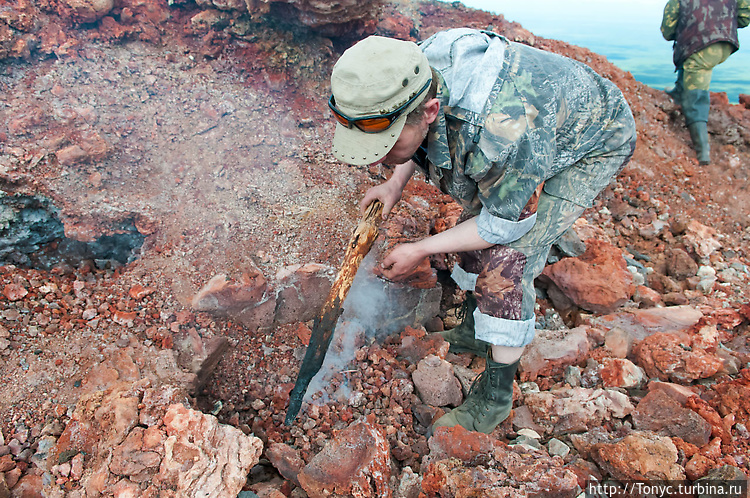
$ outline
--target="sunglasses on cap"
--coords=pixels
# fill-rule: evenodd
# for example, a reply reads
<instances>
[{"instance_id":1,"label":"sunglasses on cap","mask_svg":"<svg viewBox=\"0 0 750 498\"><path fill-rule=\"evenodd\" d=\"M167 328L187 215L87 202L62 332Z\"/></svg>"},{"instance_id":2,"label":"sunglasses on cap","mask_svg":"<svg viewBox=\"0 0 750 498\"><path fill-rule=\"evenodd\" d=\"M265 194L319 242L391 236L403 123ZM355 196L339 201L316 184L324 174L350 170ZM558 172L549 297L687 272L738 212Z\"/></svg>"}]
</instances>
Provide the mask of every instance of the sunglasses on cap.
<instances>
[{"instance_id":1,"label":"sunglasses on cap","mask_svg":"<svg viewBox=\"0 0 750 498\"><path fill-rule=\"evenodd\" d=\"M333 95L329 98L328 105L337 121L344 126L350 129L354 126L364 133L378 133L388 129L415 100L430 86L432 79L430 78L421 89L402 105L394 110L384 114L361 117L349 117L336 108L335 100Z\"/></svg>"}]
</instances>

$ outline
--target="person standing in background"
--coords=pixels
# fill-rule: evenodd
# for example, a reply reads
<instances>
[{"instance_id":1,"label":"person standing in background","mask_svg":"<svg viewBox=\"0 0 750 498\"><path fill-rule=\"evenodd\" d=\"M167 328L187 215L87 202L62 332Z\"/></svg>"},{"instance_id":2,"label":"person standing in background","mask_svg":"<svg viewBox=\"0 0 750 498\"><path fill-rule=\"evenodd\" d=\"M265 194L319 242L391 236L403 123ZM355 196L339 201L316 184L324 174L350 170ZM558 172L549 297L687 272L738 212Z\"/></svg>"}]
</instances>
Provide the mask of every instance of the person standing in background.
<instances>
[{"instance_id":1,"label":"person standing in background","mask_svg":"<svg viewBox=\"0 0 750 498\"><path fill-rule=\"evenodd\" d=\"M673 60L677 73L675 87L667 93L681 105L699 163L704 165L710 163L710 147L707 128L710 102L709 87L713 68L724 61L733 53L739 49L738 35L737 30L750 24L750 0L669 0L665 7L661 27L661 33L666 40L673 41Z\"/></svg>"}]
</instances>

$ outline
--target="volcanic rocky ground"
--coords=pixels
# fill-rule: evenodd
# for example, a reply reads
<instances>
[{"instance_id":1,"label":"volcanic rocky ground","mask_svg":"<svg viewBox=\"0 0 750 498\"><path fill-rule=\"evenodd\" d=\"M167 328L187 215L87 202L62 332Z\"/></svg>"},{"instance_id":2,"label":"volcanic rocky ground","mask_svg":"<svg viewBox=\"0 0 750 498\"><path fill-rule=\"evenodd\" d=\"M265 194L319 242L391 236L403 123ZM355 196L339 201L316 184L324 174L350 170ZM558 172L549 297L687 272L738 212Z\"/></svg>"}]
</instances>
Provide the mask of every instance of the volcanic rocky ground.
<instances>
[{"instance_id":1,"label":"volcanic rocky ground","mask_svg":"<svg viewBox=\"0 0 750 498\"><path fill-rule=\"evenodd\" d=\"M661 90L648 88L589 50L538 37L501 17L440 2L297 2L122 0L12 0L0 4L0 182L2 186L0 300L0 497L362 496L577 496L589 481L619 483L631 480L743 481L750 472L750 350L748 290L750 103L729 103L725 94L713 93L709 129L713 146L711 166L698 166L679 107ZM509 38L582 61L617 84L630 102L639 130L634 158L555 248L538 283L537 337L521 361L513 415L489 436L451 428L427 437L432 420L459 404L485 361L467 354L453 355L436 331L454 326L461 294L447 277L455 256L445 255L427 260L404 286L373 277L373 263L392 245L444 230L454 224L461 210L421 177L413 179L396 211L381 224L381 234L355 282L325 364L292 426L284 425L288 400L317 315L342 259L348 238L359 220L358 202L367 188L388 178L387 168L357 168L337 163L327 152L333 129L326 107L330 69L340 53L357 40L374 33L419 41L441 29L464 26L493 30Z\"/></svg>"}]
</instances>

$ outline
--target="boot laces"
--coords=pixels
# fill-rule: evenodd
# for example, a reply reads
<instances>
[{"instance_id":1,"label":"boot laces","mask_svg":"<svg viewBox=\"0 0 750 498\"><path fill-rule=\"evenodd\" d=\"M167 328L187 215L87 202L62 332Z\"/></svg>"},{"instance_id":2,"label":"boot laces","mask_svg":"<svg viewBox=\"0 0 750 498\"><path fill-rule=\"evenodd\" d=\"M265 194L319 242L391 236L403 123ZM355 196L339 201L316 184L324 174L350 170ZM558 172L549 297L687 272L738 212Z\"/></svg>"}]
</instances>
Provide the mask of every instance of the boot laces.
<instances>
[{"instance_id":1,"label":"boot laces","mask_svg":"<svg viewBox=\"0 0 750 498\"><path fill-rule=\"evenodd\" d=\"M469 314L473 312L472 307L469 302L469 298L467 297L462 304L457 310L455 314L456 318L461 321L464 321Z\"/></svg>"},{"instance_id":2,"label":"boot laces","mask_svg":"<svg viewBox=\"0 0 750 498\"><path fill-rule=\"evenodd\" d=\"M471 403L468 403L467 410L475 420L483 419L486 415L490 408L490 400L481 394L481 392L489 381L489 377L486 368L473 382L468 394L467 398L471 398L475 394L477 395L477 399L470 399Z\"/></svg>"},{"instance_id":3,"label":"boot laces","mask_svg":"<svg viewBox=\"0 0 750 498\"><path fill-rule=\"evenodd\" d=\"M485 382L487 369L485 369L482 373L478 375L476 379L473 382L471 386L467 397L471 397L474 394L481 390Z\"/></svg>"}]
</instances>

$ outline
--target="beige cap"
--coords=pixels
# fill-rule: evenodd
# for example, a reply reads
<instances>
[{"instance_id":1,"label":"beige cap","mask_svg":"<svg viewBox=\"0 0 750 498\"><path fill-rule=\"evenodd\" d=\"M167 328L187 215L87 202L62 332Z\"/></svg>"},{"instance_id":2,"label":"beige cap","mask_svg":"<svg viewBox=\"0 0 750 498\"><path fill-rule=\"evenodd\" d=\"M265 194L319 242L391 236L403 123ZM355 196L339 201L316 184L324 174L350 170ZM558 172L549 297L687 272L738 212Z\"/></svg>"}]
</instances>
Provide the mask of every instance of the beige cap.
<instances>
[{"instance_id":1,"label":"beige cap","mask_svg":"<svg viewBox=\"0 0 750 498\"><path fill-rule=\"evenodd\" d=\"M370 36L345 51L335 65L331 77L331 87L336 106L345 115L352 118L386 114L397 109L419 93L431 79L432 73L427 59L416 43L377 36ZM355 126L349 128L337 122L333 143L333 153L337 159L349 164L358 165L370 164L381 160L391 149L399 137L406 121L406 116L420 104L423 98L416 98L389 128L379 133L364 133Z\"/></svg>"}]
</instances>

